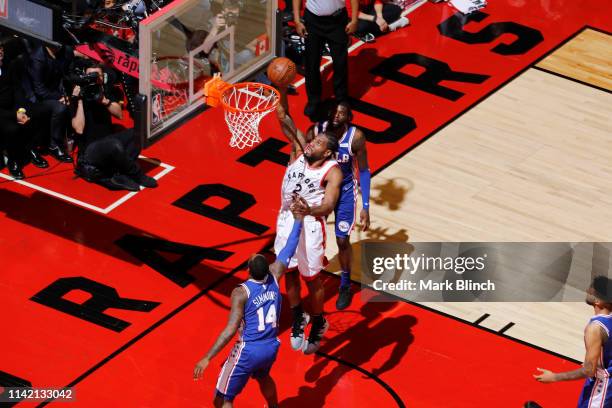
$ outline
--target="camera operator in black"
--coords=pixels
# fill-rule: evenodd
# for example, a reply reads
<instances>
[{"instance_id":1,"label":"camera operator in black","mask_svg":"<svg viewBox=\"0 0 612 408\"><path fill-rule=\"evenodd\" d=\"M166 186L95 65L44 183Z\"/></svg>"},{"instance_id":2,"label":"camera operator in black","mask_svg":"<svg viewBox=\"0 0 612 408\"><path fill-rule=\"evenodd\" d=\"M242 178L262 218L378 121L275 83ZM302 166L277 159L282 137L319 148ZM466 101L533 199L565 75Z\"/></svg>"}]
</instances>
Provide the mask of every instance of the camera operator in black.
<instances>
[{"instance_id":1,"label":"camera operator in black","mask_svg":"<svg viewBox=\"0 0 612 408\"><path fill-rule=\"evenodd\" d=\"M138 165L137 160L140 150L133 129L126 129L117 133L113 133L112 116L122 119L122 107L120 103L122 96L118 90L109 83L104 83L104 70L102 65L93 65L85 69L85 74L74 88L72 105L73 109L72 126L76 134L75 138L78 148L78 156L75 173L88 181L100 184L112 190L121 190L138 191L141 186L152 188L157 186L157 181L145 175Z\"/></svg>"},{"instance_id":2,"label":"camera operator in black","mask_svg":"<svg viewBox=\"0 0 612 408\"><path fill-rule=\"evenodd\" d=\"M17 62L21 62L22 56L17 56L9 50L11 44L20 41L16 39L12 40L4 39L0 41L0 152L6 147L9 173L16 179L21 179L25 177L22 168L26 161L27 152L31 152L31 160L34 165L41 168L48 168L48 163L35 152L34 147L41 143L43 134L44 114L40 108L34 105L28 104L20 98L21 80L17 71L23 68L21 63L18 67ZM0 168L4 167L4 161L2 155L0 154Z\"/></svg>"}]
</instances>

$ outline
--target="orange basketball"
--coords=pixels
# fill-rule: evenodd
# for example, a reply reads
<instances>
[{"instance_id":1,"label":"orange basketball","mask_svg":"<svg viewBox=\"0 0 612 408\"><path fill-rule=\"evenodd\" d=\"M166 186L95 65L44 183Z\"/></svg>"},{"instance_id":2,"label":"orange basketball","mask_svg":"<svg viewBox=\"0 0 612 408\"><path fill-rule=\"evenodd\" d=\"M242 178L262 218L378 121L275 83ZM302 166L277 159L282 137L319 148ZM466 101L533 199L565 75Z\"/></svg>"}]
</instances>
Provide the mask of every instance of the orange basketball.
<instances>
[{"instance_id":1,"label":"orange basketball","mask_svg":"<svg viewBox=\"0 0 612 408\"><path fill-rule=\"evenodd\" d=\"M284 57L279 57L271 61L267 69L267 73L268 77L273 84L277 86L285 87L289 85L294 79L296 75L296 67L294 63L289 59Z\"/></svg>"}]
</instances>

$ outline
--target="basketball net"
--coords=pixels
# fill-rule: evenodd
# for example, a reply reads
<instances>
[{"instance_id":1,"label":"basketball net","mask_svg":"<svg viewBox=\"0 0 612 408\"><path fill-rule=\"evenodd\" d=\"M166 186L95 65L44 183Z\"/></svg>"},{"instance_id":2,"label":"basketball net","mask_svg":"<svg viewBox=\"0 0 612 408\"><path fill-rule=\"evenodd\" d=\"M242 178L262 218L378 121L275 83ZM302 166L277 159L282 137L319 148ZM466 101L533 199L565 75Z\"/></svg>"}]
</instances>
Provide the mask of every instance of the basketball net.
<instances>
[{"instance_id":1,"label":"basketball net","mask_svg":"<svg viewBox=\"0 0 612 408\"><path fill-rule=\"evenodd\" d=\"M152 100L152 112L153 116L152 120L154 125L165 120L171 113L183 106L185 106L188 100L187 89L176 85L184 81L179 72L169 65L173 62L166 59L163 61L151 63L151 77L153 85Z\"/></svg>"},{"instance_id":2,"label":"basketball net","mask_svg":"<svg viewBox=\"0 0 612 408\"><path fill-rule=\"evenodd\" d=\"M231 133L230 146L240 149L248 148L258 143L262 140L259 134L259 125L262 118L275 109L280 100L280 93L271 86L259 83L249 82L234 84L228 84L221 80L220 76L216 76L205 84L204 91L207 105L215 107L220 104L224 110L225 120Z\"/></svg>"},{"instance_id":3,"label":"basketball net","mask_svg":"<svg viewBox=\"0 0 612 408\"><path fill-rule=\"evenodd\" d=\"M167 56L158 58L151 63L152 103L152 121L154 125L163 122L167 119L175 112L187 107L189 103L189 61L185 58ZM206 67L197 61L194 61L194 87L201 86L203 78L208 77Z\"/></svg>"}]
</instances>

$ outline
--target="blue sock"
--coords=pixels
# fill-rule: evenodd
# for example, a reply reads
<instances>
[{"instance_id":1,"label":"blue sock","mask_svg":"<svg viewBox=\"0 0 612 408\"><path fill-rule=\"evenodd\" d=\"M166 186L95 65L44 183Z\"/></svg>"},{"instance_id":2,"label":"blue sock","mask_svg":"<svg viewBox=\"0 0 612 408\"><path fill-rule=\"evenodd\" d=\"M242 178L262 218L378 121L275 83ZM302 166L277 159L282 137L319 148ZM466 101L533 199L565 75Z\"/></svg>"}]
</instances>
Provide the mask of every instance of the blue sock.
<instances>
[{"instance_id":1,"label":"blue sock","mask_svg":"<svg viewBox=\"0 0 612 408\"><path fill-rule=\"evenodd\" d=\"M342 271L341 274L341 280L340 287L345 287L350 286L350 272Z\"/></svg>"}]
</instances>

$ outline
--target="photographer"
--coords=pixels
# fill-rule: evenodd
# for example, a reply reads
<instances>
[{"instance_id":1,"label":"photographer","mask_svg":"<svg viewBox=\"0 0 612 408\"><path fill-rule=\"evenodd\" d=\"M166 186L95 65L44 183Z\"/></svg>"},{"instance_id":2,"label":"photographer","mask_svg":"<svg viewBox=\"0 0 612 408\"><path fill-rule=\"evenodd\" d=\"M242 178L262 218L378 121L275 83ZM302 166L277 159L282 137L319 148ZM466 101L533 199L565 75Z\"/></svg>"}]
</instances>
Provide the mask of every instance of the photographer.
<instances>
[{"instance_id":1,"label":"photographer","mask_svg":"<svg viewBox=\"0 0 612 408\"><path fill-rule=\"evenodd\" d=\"M121 96L116 88L104 81L105 75L102 65L94 65L87 68L73 90L72 106L73 110L72 126L76 134L75 138L78 146L78 156L75 173L88 181L100 184L112 190L121 190L138 191L141 186L152 188L157 186L156 180L145 175L137 164L137 160L140 150L132 129L127 129L113 134L112 116L121 119L122 115Z\"/></svg>"}]
</instances>

